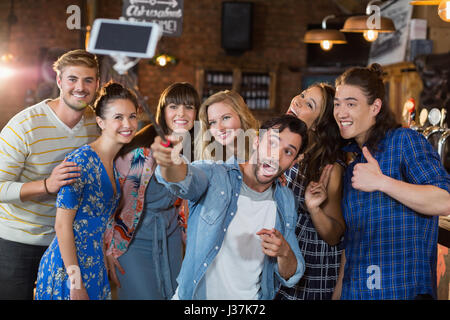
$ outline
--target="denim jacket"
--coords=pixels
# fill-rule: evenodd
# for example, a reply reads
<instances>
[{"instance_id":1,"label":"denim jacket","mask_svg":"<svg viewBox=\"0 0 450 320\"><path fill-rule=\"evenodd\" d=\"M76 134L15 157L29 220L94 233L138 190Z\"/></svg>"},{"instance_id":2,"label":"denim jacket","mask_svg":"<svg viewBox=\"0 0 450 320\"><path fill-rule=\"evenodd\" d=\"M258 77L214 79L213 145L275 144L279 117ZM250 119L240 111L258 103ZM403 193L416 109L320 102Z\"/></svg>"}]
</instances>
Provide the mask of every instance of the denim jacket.
<instances>
[{"instance_id":1,"label":"denim jacket","mask_svg":"<svg viewBox=\"0 0 450 320\"><path fill-rule=\"evenodd\" d=\"M242 174L236 160L231 162L218 164L212 161L198 161L187 165L187 175L184 180L176 183L169 183L162 178L160 167L156 168L155 175L158 181L166 186L172 193L181 198L189 200L189 211L186 253L178 279L178 295L180 299L193 300L206 300L206 294L204 276L207 269L219 251L224 239L225 234L237 210L237 201L240 193L242 181ZM295 274L287 280L283 279L278 272L277 258L266 256L264 260L259 298L265 300L273 299L281 284L288 287L294 286L301 278L305 269L305 264L294 232L297 217L294 196L289 188L281 186L277 180L274 195L277 206L276 229L279 230L290 246L297 259L297 268Z\"/></svg>"}]
</instances>

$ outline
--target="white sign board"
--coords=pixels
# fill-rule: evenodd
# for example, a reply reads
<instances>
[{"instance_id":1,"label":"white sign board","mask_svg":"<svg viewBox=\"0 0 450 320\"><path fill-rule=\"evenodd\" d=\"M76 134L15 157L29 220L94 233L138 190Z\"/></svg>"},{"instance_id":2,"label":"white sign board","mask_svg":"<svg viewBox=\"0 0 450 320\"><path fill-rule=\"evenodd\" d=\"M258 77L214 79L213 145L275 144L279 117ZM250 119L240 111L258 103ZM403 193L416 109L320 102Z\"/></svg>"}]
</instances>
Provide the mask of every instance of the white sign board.
<instances>
[{"instance_id":1,"label":"white sign board","mask_svg":"<svg viewBox=\"0 0 450 320\"><path fill-rule=\"evenodd\" d=\"M381 8L381 16L392 19L395 25L396 31L392 33L380 33L377 40L372 43L369 58L369 65L372 63L378 63L381 65L387 65L400 62L405 61L406 51L409 33L409 24L411 19L413 6L409 4L409 0L399 0L393 3L391 1L387 3Z\"/></svg>"}]
</instances>

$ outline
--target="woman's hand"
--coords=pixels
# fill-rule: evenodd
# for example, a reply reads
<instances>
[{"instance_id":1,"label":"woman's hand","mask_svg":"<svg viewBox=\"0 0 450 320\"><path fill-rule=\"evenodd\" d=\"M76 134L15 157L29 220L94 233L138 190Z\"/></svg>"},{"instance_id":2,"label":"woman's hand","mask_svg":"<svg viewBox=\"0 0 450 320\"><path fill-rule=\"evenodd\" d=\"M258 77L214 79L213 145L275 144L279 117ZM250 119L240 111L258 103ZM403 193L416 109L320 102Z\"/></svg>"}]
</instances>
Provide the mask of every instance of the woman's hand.
<instances>
[{"instance_id":1,"label":"woman's hand","mask_svg":"<svg viewBox=\"0 0 450 320\"><path fill-rule=\"evenodd\" d=\"M106 263L107 271L111 279L119 289L121 286L116 273L116 267L122 275L126 273L125 272L118 261L114 256L110 255L106 255Z\"/></svg>"},{"instance_id":2,"label":"woman's hand","mask_svg":"<svg viewBox=\"0 0 450 320\"><path fill-rule=\"evenodd\" d=\"M70 287L70 300L89 300L89 297L86 289L83 283L80 269L78 265L71 265L66 268L67 273L69 277Z\"/></svg>"},{"instance_id":3,"label":"woman's hand","mask_svg":"<svg viewBox=\"0 0 450 320\"><path fill-rule=\"evenodd\" d=\"M89 297L86 289L83 285L82 287L78 289L72 288L74 289L70 289L70 300L89 300Z\"/></svg>"},{"instance_id":4,"label":"woman's hand","mask_svg":"<svg viewBox=\"0 0 450 320\"><path fill-rule=\"evenodd\" d=\"M323 169L322 173L318 182L311 181L308 185L305 191L305 203L309 212L315 212L322 204L328 197L327 192L327 188L330 178L331 172L334 165L330 164Z\"/></svg>"}]
</instances>

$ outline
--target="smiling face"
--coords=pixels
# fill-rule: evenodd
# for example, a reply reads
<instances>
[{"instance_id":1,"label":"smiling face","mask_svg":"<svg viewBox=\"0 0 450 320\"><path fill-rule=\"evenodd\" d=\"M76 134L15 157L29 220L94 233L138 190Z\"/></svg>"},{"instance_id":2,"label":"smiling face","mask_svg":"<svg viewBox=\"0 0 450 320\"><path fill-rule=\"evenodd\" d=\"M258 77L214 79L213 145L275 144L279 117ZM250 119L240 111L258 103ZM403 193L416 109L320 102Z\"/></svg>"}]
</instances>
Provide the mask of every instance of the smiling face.
<instances>
[{"instance_id":1,"label":"smiling face","mask_svg":"<svg viewBox=\"0 0 450 320\"><path fill-rule=\"evenodd\" d=\"M115 141L116 143L123 144L129 143L135 135L138 126L137 113L136 107L133 102L127 99L115 99L107 103L105 112L102 118L97 115L97 122L102 131L102 136Z\"/></svg>"},{"instance_id":2,"label":"smiling face","mask_svg":"<svg viewBox=\"0 0 450 320\"><path fill-rule=\"evenodd\" d=\"M165 122L170 131L175 132L185 132L191 130L194 124L194 121L196 117L196 110L194 106L181 104L169 103L164 109Z\"/></svg>"},{"instance_id":3,"label":"smiling face","mask_svg":"<svg viewBox=\"0 0 450 320\"><path fill-rule=\"evenodd\" d=\"M226 102L222 101L221 102L217 102L210 105L207 110L207 114L209 129L214 138L220 143L225 146L233 143L238 131L241 127L241 123L240 118L236 111L229 105Z\"/></svg>"},{"instance_id":4,"label":"smiling face","mask_svg":"<svg viewBox=\"0 0 450 320\"><path fill-rule=\"evenodd\" d=\"M371 129L375 124L376 117L381 107L381 99L376 99L373 104L369 105L367 101L367 97L359 87L351 85L342 84L337 86L334 101L334 117L339 127L341 136L345 139L349 139L354 138L360 147L367 141L368 135Z\"/></svg>"},{"instance_id":5,"label":"smiling face","mask_svg":"<svg viewBox=\"0 0 450 320\"><path fill-rule=\"evenodd\" d=\"M322 93L320 88L316 86L312 86L301 93L292 99L290 106L286 113L293 115L305 122L308 128L311 128L313 124L319 117L324 104L323 99Z\"/></svg>"},{"instance_id":6,"label":"smiling face","mask_svg":"<svg viewBox=\"0 0 450 320\"><path fill-rule=\"evenodd\" d=\"M97 78L97 73L96 69L83 66L69 66L64 68L57 78L57 83L60 90L60 97L68 107L76 111L83 111L87 106L93 102L98 88L99 82Z\"/></svg>"},{"instance_id":7,"label":"smiling face","mask_svg":"<svg viewBox=\"0 0 450 320\"><path fill-rule=\"evenodd\" d=\"M288 168L292 167L302 144L302 139L300 135L291 131L287 128L280 132L274 128L270 128L261 138L261 140L256 140L255 145L256 151L253 156L257 156L256 164L254 166L254 175L257 182L263 185L269 184L282 175Z\"/></svg>"}]
</instances>

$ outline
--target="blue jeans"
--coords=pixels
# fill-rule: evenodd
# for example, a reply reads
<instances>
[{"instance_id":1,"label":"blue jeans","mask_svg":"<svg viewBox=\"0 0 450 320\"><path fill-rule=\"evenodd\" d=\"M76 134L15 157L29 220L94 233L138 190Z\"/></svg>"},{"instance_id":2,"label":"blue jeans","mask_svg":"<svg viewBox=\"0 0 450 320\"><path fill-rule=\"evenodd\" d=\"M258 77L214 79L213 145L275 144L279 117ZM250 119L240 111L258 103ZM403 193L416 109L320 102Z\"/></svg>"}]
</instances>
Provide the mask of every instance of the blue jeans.
<instances>
[{"instance_id":1,"label":"blue jeans","mask_svg":"<svg viewBox=\"0 0 450 320\"><path fill-rule=\"evenodd\" d=\"M37 274L41 257L47 248L46 246L39 246L24 244L7 240L0 238L0 300L32 300L34 285L37 278Z\"/></svg>"}]
</instances>

